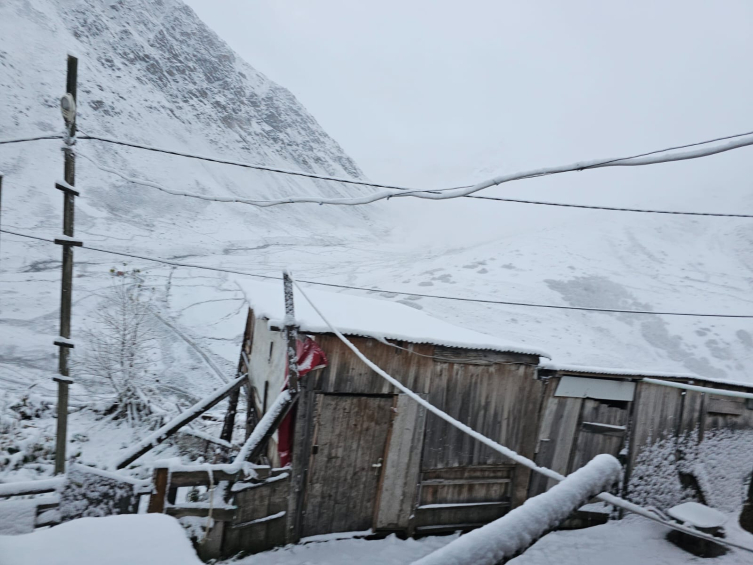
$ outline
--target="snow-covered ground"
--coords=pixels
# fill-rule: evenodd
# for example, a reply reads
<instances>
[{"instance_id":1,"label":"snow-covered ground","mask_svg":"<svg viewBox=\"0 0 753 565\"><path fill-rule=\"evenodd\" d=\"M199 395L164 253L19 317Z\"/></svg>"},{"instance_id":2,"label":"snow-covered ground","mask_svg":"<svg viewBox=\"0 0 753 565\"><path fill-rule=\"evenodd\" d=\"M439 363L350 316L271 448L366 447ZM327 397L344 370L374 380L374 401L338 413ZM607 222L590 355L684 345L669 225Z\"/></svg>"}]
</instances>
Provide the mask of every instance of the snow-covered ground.
<instances>
[{"instance_id":1,"label":"snow-covered ground","mask_svg":"<svg viewBox=\"0 0 753 565\"><path fill-rule=\"evenodd\" d=\"M139 515L76 520L51 529L20 536L0 536L0 565L90 565L139 563L143 565L187 565L200 562L193 554L188 541L175 520L163 515ZM546 535L523 554L509 562L518 565L633 565L644 562L659 565L679 565L707 562L676 547L665 539L666 529L636 517L629 517L621 521L582 530L557 532ZM283 548L223 563L239 565L365 565L407 565L445 546L458 536L401 540L393 536L380 540L350 539L334 539ZM743 565L751 562L751 555L736 549L712 561L716 565ZM753 535L743 532L734 524L728 524L727 533L730 540L753 547Z\"/></svg>"}]
</instances>

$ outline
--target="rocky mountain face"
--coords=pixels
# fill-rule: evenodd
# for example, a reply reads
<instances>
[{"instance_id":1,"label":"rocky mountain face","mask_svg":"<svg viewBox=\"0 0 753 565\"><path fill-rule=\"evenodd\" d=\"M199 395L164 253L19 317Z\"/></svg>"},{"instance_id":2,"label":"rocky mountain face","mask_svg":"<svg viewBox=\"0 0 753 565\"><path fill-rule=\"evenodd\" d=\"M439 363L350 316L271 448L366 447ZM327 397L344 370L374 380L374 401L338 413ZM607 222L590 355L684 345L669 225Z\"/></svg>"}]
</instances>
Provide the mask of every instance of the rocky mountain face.
<instances>
[{"instance_id":1,"label":"rocky mountain face","mask_svg":"<svg viewBox=\"0 0 753 565\"><path fill-rule=\"evenodd\" d=\"M120 0L108 3L95 0L11 0L0 5L0 92L6 105L0 117L2 137L59 132L62 127L57 100L63 92L66 53L79 56L78 123L81 132L236 160L348 177L361 177L363 173L288 90L274 83L240 58L185 5L177 0ZM212 195L269 198L293 194L325 194L331 196L359 193L362 188L282 176L145 153L82 139L78 184L90 186L91 206L108 216L106 222L124 221L136 229L153 227L153 211L171 210L172 221L181 224L193 222L198 214L241 226L245 221L253 233L311 236L313 230L332 236L329 226L363 228L379 210L323 209L269 210L262 214L242 206L216 206L164 196L155 190L127 183L123 179L100 171L86 157L119 170L122 174L159 183L168 187ZM17 175L8 182L49 185L52 173L59 175L60 159L52 141L8 149L0 155L0 167ZM6 205L20 217L36 205L35 221L46 215L40 203L10 201ZM80 227L87 229L98 214L84 209Z\"/></svg>"}]
</instances>

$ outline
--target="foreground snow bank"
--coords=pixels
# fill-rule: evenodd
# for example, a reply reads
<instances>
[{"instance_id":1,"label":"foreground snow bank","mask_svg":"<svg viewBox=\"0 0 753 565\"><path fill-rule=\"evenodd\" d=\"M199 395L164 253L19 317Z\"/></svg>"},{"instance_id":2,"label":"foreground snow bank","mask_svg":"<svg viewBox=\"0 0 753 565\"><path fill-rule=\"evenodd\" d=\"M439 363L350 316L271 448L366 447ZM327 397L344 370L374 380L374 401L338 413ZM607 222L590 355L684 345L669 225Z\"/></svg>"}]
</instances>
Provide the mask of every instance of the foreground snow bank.
<instances>
[{"instance_id":1,"label":"foreground snow bank","mask_svg":"<svg viewBox=\"0 0 753 565\"><path fill-rule=\"evenodd\" d=\"M753 561L751 554L735 549L723 556L707 560L696 558L664 539L669 529L636 516L629 516L622 520L582 530L553 532L545 536L520 556L510 561L510 565L624 565L648 564L655 565L681 565L704 562L715 565L749 565ZM729 540L749 546L753 545L753 536L742 530L736 525L736 517L731 517L725 528Z\"/></svg>"},{"instance_id":2,"label":"foreground snow bank","mask_svg":"<svg viewBox=\"0 0 753 565\"><path fill-rule=\"evenodd\" d=\"M238 561L226 562L227 565L317 565L396 565L406 565L432 552L454 540L458 536L430 537L418 540L414 539L401 540L393 535L381 540L347 539L287 546L279 549L250 556Z\"/></svg>"},{"instance_id":3,"label":"foreground snow bank","mask_svg":"<svg viewBox=\"0 0 753 565\"><path fill-rule=\"evenodd\" d=\"M74 520L46 530L39 530L30 534L14 536L0 536L0 565L197 565L201 563L178 521L171 517L160 514L124 515L99 518L85 518Z\"/></svg>"},{"instance_id":4,"label":"foreground snow bank","mask_svg":"<svg viewBox=\"0 0 753 565\"><path fill-rule=\"evenodd\" d=\"M684 565L705 562L715 565L751 565L750 554L733 549L726 555L710 560L697 559L664 539L669 529L635 516L629 516L622 520L582 530L553 532L545 536L518 557L510 561L510 565L635 565L644 563L654 565ZM226 561L223 565L407 565L455 540L457 536L451 536L401 540L393 536L380 540L349 539L290 546L244 558L238 561ZM732 516L726 528L729 539L753 546L753 536L741 530L736 524L736 520Z\"/></svg>"}]
</instances>

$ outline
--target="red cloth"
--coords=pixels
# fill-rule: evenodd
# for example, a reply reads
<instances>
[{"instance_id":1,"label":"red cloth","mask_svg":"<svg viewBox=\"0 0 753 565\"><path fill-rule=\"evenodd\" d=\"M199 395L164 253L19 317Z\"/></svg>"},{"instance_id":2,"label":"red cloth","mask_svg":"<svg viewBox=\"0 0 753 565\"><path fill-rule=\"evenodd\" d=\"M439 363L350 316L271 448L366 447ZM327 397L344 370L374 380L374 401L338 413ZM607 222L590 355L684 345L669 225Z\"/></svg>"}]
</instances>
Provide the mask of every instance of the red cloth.
<instances>
[{"instance_id":1,"label":"red cloth","mask_svg":"<svg viewBox=\"0 0 753 565\"><path fill-rule=\"evenodd\" d=\"M326 367L328 363L326 355L316 342L307 336L303 341L298 340L296 346L298 370L300 379L313 370ZM292 461L292 444L294 432L294 426L296 411L296 407L293 407L280 424L278 428L278 451L280 459L280 465L284 467L290 465ZM286 361L285 378L283 390L288 389L288 366Z\"/></svg>"}]
</instances>

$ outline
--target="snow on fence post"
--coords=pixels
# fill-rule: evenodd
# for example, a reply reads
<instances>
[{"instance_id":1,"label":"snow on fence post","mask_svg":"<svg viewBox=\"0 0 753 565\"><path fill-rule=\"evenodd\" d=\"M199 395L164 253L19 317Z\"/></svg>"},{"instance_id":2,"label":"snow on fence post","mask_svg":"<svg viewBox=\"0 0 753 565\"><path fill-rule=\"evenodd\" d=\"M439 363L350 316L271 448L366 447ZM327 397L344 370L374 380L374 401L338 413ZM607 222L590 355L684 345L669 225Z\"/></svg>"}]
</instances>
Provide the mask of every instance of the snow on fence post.
<instances>
[{"instance_id":1,"label":"snow on fence post","mask_svg":"<svg viewBox=\"0 0 753 565\"><path fill-rule=\"evenodd\" d=\"M412 565L495 565L513 557L523 551L543 535L556 526L592 497L609 488L619 479L621 467L617 459L610 455L602 454L597 456L585 466L570 475L546 492L530 499L498 520L462 536L455 541L413 563Z\"/></svg>"}]
</instances>

